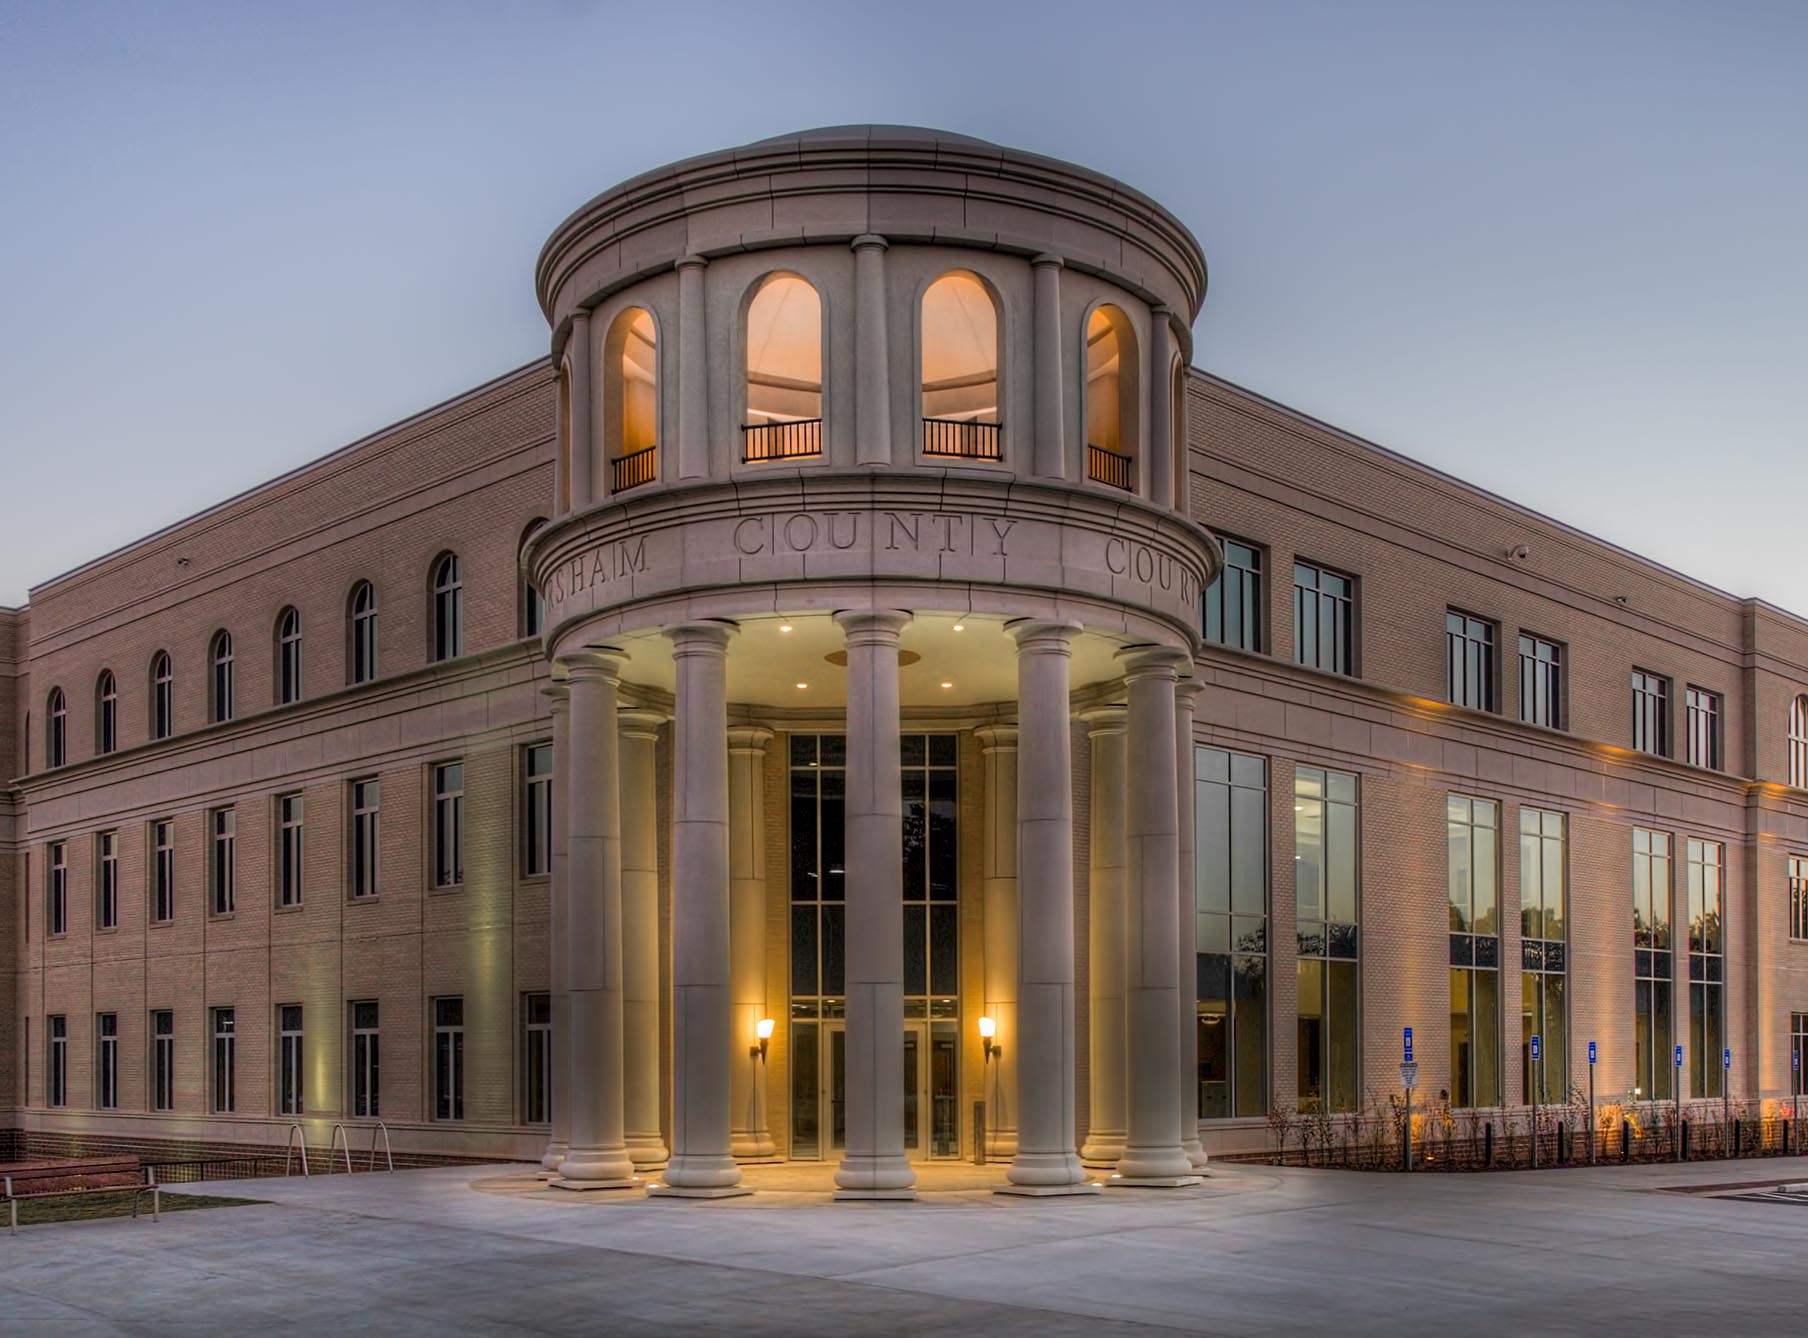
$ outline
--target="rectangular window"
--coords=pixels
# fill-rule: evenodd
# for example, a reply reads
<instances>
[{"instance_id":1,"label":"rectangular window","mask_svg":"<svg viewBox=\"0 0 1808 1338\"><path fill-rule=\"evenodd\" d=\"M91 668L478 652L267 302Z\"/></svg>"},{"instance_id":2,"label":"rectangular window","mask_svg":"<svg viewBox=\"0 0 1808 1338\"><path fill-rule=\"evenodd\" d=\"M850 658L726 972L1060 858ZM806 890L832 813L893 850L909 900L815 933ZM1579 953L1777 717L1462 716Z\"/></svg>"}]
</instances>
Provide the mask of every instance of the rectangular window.
<instances>
[{"instance_id":1,"label":"rectangular window","mask_svg":"<svg viewBox=\"0 0 1808 1338\"><path fill-rule=\"evenodd\" d=\"M287 794L277 798L278 832L278 906L293 907L301 905L303 898L304 800L302 794Z\"/></svg>"},{"instance_id":2,"label":"rectangular window","mask_svg":"<svg viewBox=\"0 0 1808 1338\"><path fill-rule=\"evenodd\" d=\"M1790 856L1787 860L1786 870L1789 893L1789 935L1792 939L1808 940L1808 857Z\"/></svg>"},{"instance_id":3,"label":"rectangular window","mask_svg":"<svg viewBox=\"0 0 1808 1338\"><path fill-rule=\"evenodd\" d=\"M214 1008L212 1014L212 1108L215 1113L231 1113L236 1109L236 1043L235 1012L234 1008Z\"/></svg>"},{"instance_id":4,"label":"rectangular window","mask_svg":"<svg viewBox=\"0 0 1808 1338\"><path fill-rule=\"evenodd\" d=\"M97 1108L109 1110L118 1108L118 1021L116 1013L101 1013L96 1016L96 1082Z\"/></svg>"},{"instance_id":5,"label":"rectangular window","mask_svg":"<svg viewBox=\"0 0 1808 1338\"><path fill-rule=\"evenodd\" d=\"M154 921L161 923L170 921L173 917L173 905L175 876L174 828L172 821L162 820L152 824L152 911Z\"/></svg>"},{"instance_id":6,"label":"rectangular window","mask_svg":"<svg viewBox=\"0 0 1808 1338\"><path fill-rule=\"evenodd\" d=\"M433 767L433 881L436 888L454 887L462 883L464 793L462 761L437 764Z\"/></svg>"},{"instance_id":7,"label":"rectangular window","mask_svg":"<svg viewBox=\"0 0 1808 1338\"><path fill-rule=\"evenodd\" d=\"M1792 1070L1791 1093L1797 1096L1808 1092L1808 1014L1798 1013L1792 1015Z\"/></svg>"},{"instance_id":8,"label":"rectangular window","mask_svg":"<svg viewBox=\"0 0 1808 1338\"><path fill-rule=\"evenodd\" d=\"M1691 686L1685 690L1686 760L1690 765L1717 770L1721 768L1721 697L1717 694Z\"/></svg>"},{"instance_id":9,"label":"rectangular window","mask_svg":"<svg viewBox=\"0 0 1808 1338\"><path fill-rule=\"evenodd\" d=\"M1295 773L1295 859L1298 1013L1296 1045L1299 1109L1339 1112L1360 1108L1358 936L1359 892L1358 780L1351 774L1299 766Z\"/></svg>"},{"instance_id":10,"label":"rectangular window","mask_svg":"<svg viewBox=\"0 0 1808 1338\"><path fill-rule=\"evenodd\" d=\"M62 1107L67 1105L67 1081L68 1043L66 1018L61 1015L51 1015L47 1017L48 1029L47 1083L46 1100L49 1106Z\"/></svg>"},{"instance_id":11,"label":"rectangular window","mask_svg":"<svg viewBox=\"0 0 1808 1338\"><path fill-rule=\"evenodd\" d=\"M1491 622L1451 609L1447 614L1447 681L1448 699L1452 704L1482 711L1495 711L1495 627Z\"/></svg>"},{"instance_id":12,"label":"rectangular window","mask_svg":"<svg viewBox=\"0 0 1808 1338\"><path fill-rule=\"evenodd\" d=\"M119 870L117 833L110 831L101 833L96 837L97 870L96 883L96 925L101 931L117 928L119 905Z\"/></svg>"},{"instance_id":13,"label":"rectangular window","mask_svg":"<svg viewBox=\"0 0 1808 1338\"><path fill-rule=\"evenodd\" d=\"M354 1001L350 1006L351 1042L351 1114L357 1118L377 1118L380 1112L379 1089L379 1009L377 1001Z\"/></svg>"},{"instance_id":14,"label":"rectangular window","mask_svg":"<svg viewBox=\"0 0 1808 1338\"><path fill-rule=\"evenodd\" d=\"M451 1121L462 1120L464 1095L464 1010L461 996L433 999L434 1039L434 1119Z\"/></svg>"},{"instance_id":15,"label":"rectangular window","mask_svg":"<svg viewBox=\"0 0 1808 1338\"><path fill-rule=\"evenodd\" d=\"M1205 639L1212 643L1259 653L1264 647L1264 597L1262 551L1256 546L1223 537L1224 567L1203 594L1203 622Z\"/></svg>"},{"instance_id":16,"label":"rectangular window","mask_svg":"<svg viewBox=\"0 0 1808 1338\"><path fill-rule=\"evenodd\" d=\"M906 1017L952 1018L958 1015L958 848L957 737L952 734L903 734L901 741L901 788L903 811L903 988Z\"/></svg>"},{"instance_id":17,"label":"rectangular window","mask_svg":"<svg viewBox=\"0 0 1808 1338\"><path fill-rule=\"evenodd\" d=\"M1530 1103L1535 1096L1540 1105L1566 1103L1569 1097L1566 1004L1567 875L1566 820L1563 814L1523 806L1519 814L1520 897L1522 932L1522 1101ZM1531 1056L1531 1037L1541 1037L1541 1055L1535 1064Z\"/></svg>"},{"instance_id":18,"label":"rectangular window","mask_svg":"<svg viewBox=\"0 0 1808 1338\"><path fill-rule=\"evenodd\" d=\"M304 1113L304 1063L303 1006L291 1004L278 1007L278 1114L299 1116Z\"/></svg>"},{"instance_id":19,"label":"rectangular window","mask_svg":"<svg viewBox=\"0 0 1808 1338\"><path fill-rule=\"evenodd\" d=\"M1672 1096L1672 1002L1673 976L1671 951L1672 845L1669 833L1633 828L1633 879L1635 964L1635 1098L1665 1100Z\"/></svg>"},{"instance_id":20,"label":"rectangular window","mask_svg":"<svg viewBox=\"0 0 1808 1338\"><path fill-rule=\"evenodd\" d=\"M64 935L67 931L68 893L68 876L65 842L52 842L48 849L48 872L46 917L48 934L52 936Z\"/></svg>"},{"instance_id":21,"label":"rectangular window","mask_svg":"<svg viewBox=\"0 0 1808 1338\"><path fill-rule=\"evenodd\" d=\"M151 1104L154 1111L168 1111L173 1109L175 1076L173 1011L169 1010L156 1010L151 1013Z\"/></svg>"},{"instance_id":22,"label":"rectangular window","mask_svg":"<svg viewBox=\"0 0 1808 1338\"><path fill-rule=\"evenodd\" d=\"M1197 1113L1207 1119L1263 1115L1268 1109L1266 1053L1268 866L1267 761L1259 756L1201 747L1194 749L1195 909Z\"/></svg>"},{"instance_id":23,"label":"rectangular window","mask_svg":"<svg viewBox=\"0 0 1808 1338\"><path fill-rule=\"evenodd\" d=\"M1301 561L1294 565L1295 661L1299 664L1345 675L1353 673L1353 612L1354 582L1352 578Z\"/></svg>"},{"instance_id":24,"label":"rectangular window","mask_svg":"<svg viewBox=\"0 0 1808 1338\"><path fill-rule=\"evenodd\" d=\"M1642 670L1634 670L1631 677L1633 709L1632 745L1634 749L1661 756L1669 755L1669 680Z\"/></svg>"},{"instance_id":25,"label":"rectangular window","mask_svg":"<svg viewBox=\"0 0 1808 1338\"><path fill-rule=\"evenodd\" d=\"M830 1156L845 1135L845 1100L831 1088L825 1103L823 1076L844 1072L846 1033L829 1021L845 1015L845 962L844 943L846 874L844 862L845 738L839 735L794 734L788 738L789 938L791 1156L798 1159Z\"/></svg>"},{"instance_id":26,"label":"rectangular window","mask_svg":"<svg viewBox=\"0 0 1808 1338\"><path fill-rule=\"evenodd\" d=\"M351 782L350 896L361 899L376 895L377 891L380 796L379 782L372 778Z\"/></svg>"},{"instance_id":27,"label":"rectangular window","mask_svg":"<svg viewBox=\"0 0 1808 1338\"><path fill-rule=\"evenodd\" d=\"M540 1124L550 1122L552 1092L551 1021L550 994L541 992L525 994L523 1002L523 1119L525 1123Z\"/></svg>"},{"instance_id":28,"label":"rectangular window","mask_svg":"<svg viewBox=\"0 0 1808 1338\"><path fill-rule=\"evenodd\" d=\"M1716 1099L1724 1094L1723 1048L1726 1044L1724 1016L1724 925L1723 848L1719 843L1691 838L1686 841L1687 864L1689 956L1691 1097Z\"/></svg>"},{"instance_id":29,"label":"rectangular window","mask_svg":"<svg viewBox=\"0 0 1808 1338\"><path fill-rule=\"evenodd\" d=\"M231 914L235 906L235 811L229 807L211 811L210 820L212 843L210 874L210 888L212 913L217 916Z\"/></svg>"},{"instance_id":30,"label":"rectangular window","mask_svg":"<svg viewBox=\"0 0 1808 1338\"><path fill-rule=\"evenodd\" d=\"M550 742L528 746L524 751L523 810L523 871L526 876L543 876L550 873L552 853L553 751Z\"/></svg>"},{"instance_id":31,"label":"rectangular window","mask_svg":"<svg viewBox=\"0 0 1808 1338\"><path fill-rule=\"evenodd\" d=\"M1498 869L1498 805L1493 801L1450 794L1447 798L1448 885L1450 965L1451 1106L1456 1107L1494 1107L1501 1103L1499 1036L1500 1032Z\"/></svg>"},{"instance_id":32,"label":"rectangular window","mask_svg":"<svg viewBox=\"0 0 1808 1338\"><path fill-rule=\"evenodd\" d=\"M1520 682L1520 717L1523 722L1555 729L1564 729L1563 654L1559 644L1536 636L1522 633L1519 638Z\"/></svg>"}]
</instances>

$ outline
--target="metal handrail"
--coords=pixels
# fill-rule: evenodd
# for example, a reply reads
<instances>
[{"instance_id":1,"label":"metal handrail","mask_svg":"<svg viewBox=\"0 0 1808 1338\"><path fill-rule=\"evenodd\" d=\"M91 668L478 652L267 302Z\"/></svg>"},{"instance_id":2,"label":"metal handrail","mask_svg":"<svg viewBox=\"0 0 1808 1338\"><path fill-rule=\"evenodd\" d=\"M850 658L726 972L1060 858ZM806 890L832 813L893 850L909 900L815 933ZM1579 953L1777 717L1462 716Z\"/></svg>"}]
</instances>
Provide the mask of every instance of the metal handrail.
<instances>
[{"instance_id":1,"label":"metal handrail","mask_svg":"<svg viewBox=\"0 0 1808 1338\"><path fill-rule=\"evenodd\" d=\"M298 1122L290 1125L285 1147L284 1177L289 1177L291 1163L297 1141L300 1141L301 1163L304 1178L310 1177L305 1136L301 1126Z\"/></svg>"},{"instance_id":2,"label":"metal handrail","mask_svg":"<svg viewBox=\"0 0 1808 1338\"><path fill-rule=\"evenodd\" d=\"M1132 489L1131 474L1132 458L1093 444L1087 444L1087 471L1089 479L1127 490Z\"/></svg>"},{"instance_id":3,"label":"metal handrail","mask_svg":"<svg viewBox=\"0 0 1808 1338\"><path fill-rule=\"evenodd\" d=\"M343 1151L346 1174L353 1174L349 1146L349 1136L343 1123L336 1123L333 1128L326 1162L328 1175L333 1173L332 1152L343 1141Z\"/></svg>"},{"instance_id":4,"label":"metal handrail","mask_svg":"<svg viewBox=\"0 0 1808 1338\"><path fill-rule=\"evenodd\" d=\"M743 462L752 462L818 456L822 453L822 420L818 418L776 421L760 424L743 424Z\"/></svg>"},{"instance_id":5,"label":"metal handrail","mask_svg":"<svg viewBox=\"0 0 1808 1338\"><path fill-rule=\"evenodd\" d=\"M618 493L655 480L657 444L615 458L611 462L612 475L611 492Z\"/></svg>"},{"instance_id":6,"label":"metal handrail","mask_svg":"<svg viewBox=\"0 0 1808 1338\"><path fill-rule=\"evenodd\" d=\"M1001 442L1002 423L972 420L923 417L923 451L925 455L996 461L1002 459Z\"/></svg>"},{"instance_id":7,"label":"metal handrail","mask_svg":"<svg viewBox=\"0 0 1808 1338\"><path fill-rule=\"evenodd\" d=\"M377 1142L380 1134L388 1170L391 1174L395 1170L387 1125L380 1120L373 1126L368 1169L374 1173Z\"/></svg>"}]
</instances>

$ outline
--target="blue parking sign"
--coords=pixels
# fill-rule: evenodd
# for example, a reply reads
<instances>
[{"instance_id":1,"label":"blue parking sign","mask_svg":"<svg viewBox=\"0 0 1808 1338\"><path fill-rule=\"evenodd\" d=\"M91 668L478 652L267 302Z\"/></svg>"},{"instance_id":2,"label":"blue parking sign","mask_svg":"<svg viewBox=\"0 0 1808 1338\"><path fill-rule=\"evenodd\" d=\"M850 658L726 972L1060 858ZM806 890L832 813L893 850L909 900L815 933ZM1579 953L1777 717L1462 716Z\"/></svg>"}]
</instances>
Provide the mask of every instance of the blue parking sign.
<instances>
[{"instance_id":1,"label":"blue parking sign","mask_svg":"<svg viewBox=\"0 0 1808 1338\"><path fill-rule=\"evenodd\" d=\"M1405 1062L1413 1062L1413 1041L1412 1028L1408 1026L1403 1028L1403 1036L1404 1058Z\"/></svg>"},{"instance_id":2,"label":"blue parking sign","mask_svg":"<svg viewBox=\"0 0 1808 1338\"><path fill-rule=\"evenodd\" d=\"M1683 1045L1677 1044L1674 1049L1674 1063L1676 1068L1679 1069L1683 1066Z\"/></svg>"},{"instance_id":3,"label":"blue parking sign","mask_svg":"<svg viewBox=\"0 0 1808 1338\"><path fill-rule=\"evenodd\" d=\"M1730 1071L1731 1061L1731 1052L1729 1046L1723 1050L1723 1068Z\"/></svg>"},{"instance_id":4,"label":"blue parking sign","mask_svg":"<svg viewBox=\"0 0 1808 1338\"><path fill-rule=\"evenodd\" d=\"M1595 1065L1597 1056L1596 1049L1596 1042L1591 1040L1588 1045L1588 1061L1590 1065Z\"/></svg>"},{"instance_id":5,"label":"blue parking sign","mask_svg":"<svg viewBox=\"0 0 1808 1338\"><path fill-rule=\"evenodd\" d=\"M1539 1060L1540 1056L1540 1036L1534 1033L1530 1039L1530 1057L1535 1062Z\"/></svg>"}]
</instances>

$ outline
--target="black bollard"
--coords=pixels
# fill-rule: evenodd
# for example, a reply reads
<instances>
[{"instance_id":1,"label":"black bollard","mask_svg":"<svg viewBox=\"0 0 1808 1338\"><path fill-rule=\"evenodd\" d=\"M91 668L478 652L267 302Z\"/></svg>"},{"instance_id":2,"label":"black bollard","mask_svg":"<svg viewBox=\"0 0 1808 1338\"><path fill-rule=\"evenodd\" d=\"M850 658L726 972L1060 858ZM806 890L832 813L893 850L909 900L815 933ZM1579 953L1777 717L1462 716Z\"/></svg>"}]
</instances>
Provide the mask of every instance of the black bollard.
<instances>
[{"instance_id":1,"label":"black bollard","mask_svg":"<svg viewBox=\"0 0 1808 1338\"><path fill-rule=\"evenodd\" d=\"M1733 1124L1733 1134L1732 1155L1736 1160L1742 1156L1742 1123L1736 1119Z\"/></svg>"},{"instance_id":2,"label":"black bollard","mask_svg":"<svg viewBox=\"0 0 1808 1338\"><path fill-rule=\"evenodd\" d=\"M1632 1127L1629 1119L1622 1122L1622 1163L1629 1163L1632 1141Z\"/></svg>"},{"instance_id":3,"label":"black bollard","mask_svg":"<svg viewBox=\"0 0 1808 1338\"><path fill-rule=\"evenodd\" d=\"M1689 1159L1689 1148L1690 1128L1689 1121L1683 1120L1680 1127L1681 1138L1680 1151L1680 1159L1685 1162Z\"/></svg>"},{"instance_id":4,"label":"black bollard","mask_svg":"<svg viewBox=\"0 0 1808 1338\"><path fill-rule=\"evenodd\" d=\"M1484 1127L1484 1168L1491 1168L1493 1164L1493 1131L1492 1122L1487 1122Z\"/></svg>"},{"instance_id":5,"label":"black bollard","mask_svg":"<svg viewBox=\"0 0 1808 1338\"><path fill-rule=\"evenodd\" d=\"M1566 1132L1564 1122L1558 1121L1556 1128L1557 1160L1558 1166L1566 1163Z\"/></svg>"}]
</instances>

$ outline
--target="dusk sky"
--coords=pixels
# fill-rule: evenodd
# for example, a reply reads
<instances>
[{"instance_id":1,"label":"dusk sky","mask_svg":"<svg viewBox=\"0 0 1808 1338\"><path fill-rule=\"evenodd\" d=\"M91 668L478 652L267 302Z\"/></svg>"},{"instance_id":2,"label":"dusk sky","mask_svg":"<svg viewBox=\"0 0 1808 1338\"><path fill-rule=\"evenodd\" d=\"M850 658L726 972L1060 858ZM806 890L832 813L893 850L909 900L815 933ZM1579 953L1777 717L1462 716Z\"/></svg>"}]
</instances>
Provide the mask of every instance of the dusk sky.
<instances>
[{"instance_id":1,"label":"dusk sky","mask_svg":"<svg viewBox=\"0 0 1808 1338\"><path fill-rule=\"evenodd\" d=\"M0 1L0 605L59 573L546 353L547 333L530 281L540 243L570 210L622 178L679 157L816 125L888 121L946 128L1088 165L1146 190L1194 228L1212 268L1194 356L1199 366L1735 593L1808 610L1808 3L1543 3L821 4L103 4Z\"/></svg>"}]
</instances>

